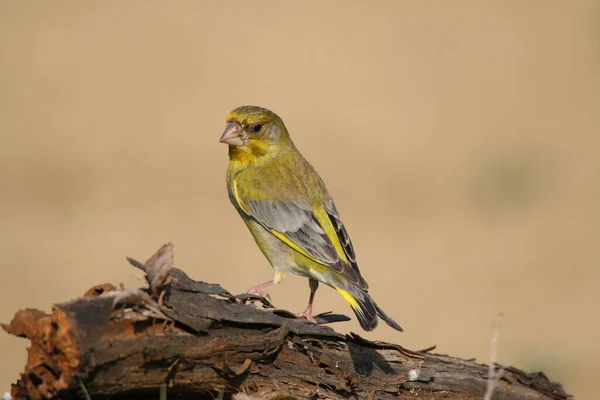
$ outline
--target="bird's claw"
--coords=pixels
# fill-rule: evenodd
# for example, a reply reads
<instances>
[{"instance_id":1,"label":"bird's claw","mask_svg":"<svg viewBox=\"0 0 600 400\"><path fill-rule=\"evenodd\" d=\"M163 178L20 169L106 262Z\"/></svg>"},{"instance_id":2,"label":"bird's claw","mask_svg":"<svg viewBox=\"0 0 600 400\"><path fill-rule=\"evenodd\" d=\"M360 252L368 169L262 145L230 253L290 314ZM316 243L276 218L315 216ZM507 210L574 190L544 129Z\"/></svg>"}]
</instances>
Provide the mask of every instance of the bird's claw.
<instances>
[{"instance_id":1,"label":"bird's claw","mask_svg":"<svg viewBox=\"0 0 600 400\"><path fill-rule=\"evenodd\" d=\"M313 324L318 325L318 323L315 319L310 312L304 311L306 312L299 313L295 313L296 316L300 318L304 318L309 322Z\"/></svg>"},{"instance_id":2,"label":"bird's claw","mask_svg":"<svg viewBox=\"0 0 600 400\"><path fill-rule=\"evenodd\" d=\"M257 290L253 290L252 288L247 291L247 294L257 296L271 302L271 297L268 292L264 291Z\"/></svg>"},{"instance_id":3,"label":"bird's claw","mask_svg":"<svg viewBox=\"0 0 600 400\"><path fill-rule=\"evenodd\" d=\"M235 296L234 296L237 302L241 304L253 304L256 302L262 303L263 307L273 308L270 295L266 292L256 291L252 293L248 292L249 293L245 293Z\"/></svg>"}]
</instances>

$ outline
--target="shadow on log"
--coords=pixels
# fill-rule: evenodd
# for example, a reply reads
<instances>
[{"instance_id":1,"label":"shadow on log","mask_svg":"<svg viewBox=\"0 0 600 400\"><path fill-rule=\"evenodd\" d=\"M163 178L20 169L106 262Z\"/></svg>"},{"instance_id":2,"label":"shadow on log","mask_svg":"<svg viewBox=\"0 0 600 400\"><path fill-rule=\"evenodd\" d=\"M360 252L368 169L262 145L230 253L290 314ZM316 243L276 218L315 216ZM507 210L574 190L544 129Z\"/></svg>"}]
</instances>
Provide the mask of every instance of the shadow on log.
<instances>
[{"instance_id":1,"label":"shadow on log","mask_svg":"<svg viewBox=\"0 0 600 400\"><path fill-rule=\"evenodd\" d=\"M341 315L321 314L315 326L283 310L275 309L266 301L248 296L234 296L218 285L194 281L180 270L173 268L173 247L168 243L144 264L131 259L131 263L146 272L149 289L128 290L107 284L92 287L83 298L55 305L51 315L33 309L19 310L11 323L2 326L6 332L30 339L27 364L21 378L11 389L14 399L84 399L83 386L93 399L158 399L160 392L169 399L255 398L260 399L382 399L405 398L430 399L482 399L489 383L487 366L470 361L429 353L434 348L415 352L394 344L368 341L355 334L342 335L324 324L349 319ZM552 383L541 373L528 374L513 368L506 368L492 396L496 400L525 399L565 399L569 397L558 384ZM264 310L245 303L262 300Z\"/></svg>"}]
</instances>

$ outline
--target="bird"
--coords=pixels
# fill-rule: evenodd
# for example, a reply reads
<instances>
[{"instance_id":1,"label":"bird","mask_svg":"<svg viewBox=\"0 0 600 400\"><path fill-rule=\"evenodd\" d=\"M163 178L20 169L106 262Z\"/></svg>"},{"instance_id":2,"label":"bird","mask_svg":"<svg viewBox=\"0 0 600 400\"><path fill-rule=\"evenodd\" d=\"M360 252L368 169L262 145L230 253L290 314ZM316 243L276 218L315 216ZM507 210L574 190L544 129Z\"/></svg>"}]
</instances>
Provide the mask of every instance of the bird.
<instances>
[{"instance_id":1,"label":"bird","mask_svg":"<svg viewBox=\"0 0 600 400\"><path fill-rule=\"evenodd\" d=\"M368 285L357 265L355 250L335 204L319 174L301 154L291 139L283 120L276 114L268 109L256 106L241 106L230 112L226 120L226 127L218 142L228 145L229 162L226 177L229 199L244 221L258 246L274 270L273 279L248 289L247 293L262 296L268 296L264 289L283 280L286 275L293 274L308 278L310 292L308 304L304 312L296 314L313 323L317 323L312 314L314 297L320 283L335 288L352 309L364 331L371 331L377 327L379 317L395 330L402 332L402 328L379 307L368 292Z\"/></svg>"}]
</instances>

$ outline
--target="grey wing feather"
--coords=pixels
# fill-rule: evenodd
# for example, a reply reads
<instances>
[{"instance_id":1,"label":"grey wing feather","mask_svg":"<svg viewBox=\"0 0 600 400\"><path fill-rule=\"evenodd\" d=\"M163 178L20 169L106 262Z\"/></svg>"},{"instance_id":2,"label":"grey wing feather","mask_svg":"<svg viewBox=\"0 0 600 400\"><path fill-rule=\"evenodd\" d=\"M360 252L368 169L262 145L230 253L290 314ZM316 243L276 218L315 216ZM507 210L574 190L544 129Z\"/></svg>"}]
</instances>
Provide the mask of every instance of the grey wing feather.
<instances>
[{"instance_id":1,"label":"grey wing feather","mask_svg":"<svg viewBox=\"0 0 600 400\"><path fill-rule=\"evenodd\" d=\"M285 234L292 241L320 263L329 267L340 274L363 290L367 290L368 286L357 267L355 254L350 239L332 202L327 208L329 217L332 222L350 265L341 260L333 245L311 210L306 209L294 203L268 200L245 200L250 215L269 230L275 230Z\"/></svg>"},{"instance_id":2,"label":"grey wing feather","mask_svg":"<svg viewBox=\"0 0 600 400\"><path fill-rule=\"evenodd\" d=\"M306 210L293 203L265 200L247 200L246 204L251 215L260 223L266 227L283 233L313 257L319 260L326 265L332 265L339 261L339 256L320 225L313 214L311 210Z\"/></svg>"}]
</instances>

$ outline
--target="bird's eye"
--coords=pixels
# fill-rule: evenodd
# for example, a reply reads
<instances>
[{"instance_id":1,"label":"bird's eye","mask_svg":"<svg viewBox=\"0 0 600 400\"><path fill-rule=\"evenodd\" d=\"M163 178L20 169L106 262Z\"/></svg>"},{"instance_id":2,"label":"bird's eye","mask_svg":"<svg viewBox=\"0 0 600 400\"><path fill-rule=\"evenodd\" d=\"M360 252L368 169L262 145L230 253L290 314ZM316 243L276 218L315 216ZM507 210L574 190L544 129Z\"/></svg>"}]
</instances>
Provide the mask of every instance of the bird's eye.
<instances>
[{"instance_id":1,"label":"bird's eye","mask_svg":"<svg viewBox=\"0 0 600 400\"><path fill-rule=\"evenodd\" d=\"M257 124L253 124L248 127L250 132L257 133L261 131L263 125L259 123L255 123Z\"/></svg>"}]
</instances>

